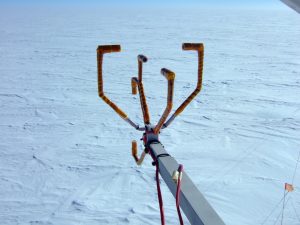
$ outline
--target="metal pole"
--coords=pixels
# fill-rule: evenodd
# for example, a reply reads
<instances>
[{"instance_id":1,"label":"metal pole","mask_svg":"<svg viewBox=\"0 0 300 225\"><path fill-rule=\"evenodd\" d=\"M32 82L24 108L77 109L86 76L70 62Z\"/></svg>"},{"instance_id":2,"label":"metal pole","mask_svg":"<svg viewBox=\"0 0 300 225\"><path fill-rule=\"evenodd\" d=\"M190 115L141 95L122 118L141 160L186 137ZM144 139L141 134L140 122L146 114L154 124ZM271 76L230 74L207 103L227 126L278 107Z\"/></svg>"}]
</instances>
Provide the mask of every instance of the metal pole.
<instances>
[{"instance_id":1,"label":"metal pole","mask_svg":"<svg viewBox=\"0 0 300 225\"><path fill-rule=\"evenodd\" d=\"M300 1L298 0L281 0L281 1L293 9L299 13L300 13Z\"/></svg>"},{"instance_id":2,"label":"metal pole","mask_svg":"<svg viewBox=\"0 0 300 225\"><path fill-rule=\"evenodd\" d=\"M225 225L225 224L220 217L197 188L187 174L183 171L180 196L180 206L183 211L191 224L192 225ZM158 142L154 142L149 145L149 149L152 155L157 159L159 166L159 171L161 175L174 197L175 197L176 193L176 183L173 181L172 176L173 172L178 169L179 165L173 157L169 156L167 152L164 148L162 144ZM159 155L164 156L159 158Z\"/></svg>"}]
</instances>

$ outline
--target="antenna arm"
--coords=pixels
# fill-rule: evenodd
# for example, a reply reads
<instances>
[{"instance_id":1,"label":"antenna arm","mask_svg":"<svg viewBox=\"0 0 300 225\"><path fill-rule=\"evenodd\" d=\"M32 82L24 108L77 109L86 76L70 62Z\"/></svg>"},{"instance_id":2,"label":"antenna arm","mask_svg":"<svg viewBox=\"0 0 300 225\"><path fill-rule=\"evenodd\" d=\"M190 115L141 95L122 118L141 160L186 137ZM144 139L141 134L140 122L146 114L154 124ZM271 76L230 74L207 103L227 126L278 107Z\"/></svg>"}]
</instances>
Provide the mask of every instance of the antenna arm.
<instances>
[{"instance_id":1,"label":"antenna arm","mask_svg":"<svg viewBox=\"0 0 300 225\"><path fill-rule=\"evenodd\" d=\"M154 130L154 134L158 134L163 125L172 109L173 103L174 84L175 77L175 73L167 69L163 68L162 70L161 68L161 74L167 79L168 83L168 90L167 105L163 114L160 119L158 123L155 127Z\"/></svg>"},{"instance_id":2,"label":"antenna arm","mask_svg":"<svg viewBox=\"0 0 300 225\"><path fill-rule=\"evenodd\" d=\"M196 88L194 90L185 100L176 110L174 113L167 121L163 126L162 128L165 128L169 126L172 122L179 114L183 112L183 111L199 93L201 91L202 87L203 66L204 52L204 45L201 43L185 43L182 45L182 49L185 50L192 50L197 51L198 55L198 76Z\"/></svg>"},{"instance_id":3,"label":"antenna arm","mask_svg":"<svg viewBox=\"0 0 300 225\"><path fill-rule=\"evenodd\" d=\"M97 57L98 77L98 94L101 99L106 103L122 118L137 130L144 130L144 128L140 128L138 124L134 123L133 121L128 118L127 114L123 111L113 102L105 95L103 88L103 77L102 72L103 60L103 56L105 53L120 52L121 50L121 46L119 45L101 45L103 46L98 46L97 51Z\"/></svg>"}]
</instances>

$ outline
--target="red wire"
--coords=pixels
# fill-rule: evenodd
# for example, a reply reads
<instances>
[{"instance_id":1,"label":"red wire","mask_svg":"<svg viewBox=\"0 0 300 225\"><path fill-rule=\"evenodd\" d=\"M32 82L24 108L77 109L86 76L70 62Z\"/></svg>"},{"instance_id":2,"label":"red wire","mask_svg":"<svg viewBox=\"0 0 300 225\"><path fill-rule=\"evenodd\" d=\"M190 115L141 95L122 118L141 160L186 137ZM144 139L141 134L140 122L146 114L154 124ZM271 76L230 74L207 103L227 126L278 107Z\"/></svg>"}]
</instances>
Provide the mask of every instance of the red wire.
<instances>
[{"instance_id":1,"label":"red wire","mask_svg":"<svg viewBox=\"0 0 300 225\"><path fill-rule=\"evenodd\" d=\"M159 167L157 161L156 164L156 179L157 187L158 197L160 210L161 220L161 224L164 225L165 225L164 211L163 207L163 203L161 191L160 187L159 176Z\"/></svg>"},{"instance_id":2,"label":"red wire","mask_svg":"<svg viewBox=\"0 0 300 225\"><path fill-rule=\"evenodd\" d=\"M180 209L180 195L181 185L181 181L180 177L181 178L180 174L182 173L183 169L183 165L180 164L178 169L179 175L177 184L176 197L176 206L179 219L180 223L180 225L184 225Z\"/></svg>"},{"instance_id":3,"label":"red wire","mask_svg":"<svg viewBox=\"0 0 300 225\"><path fill-rule=\"evenodd\" d=\"M163 205L162 193L161 192L159 178L159 167L158 162L155 158L151 153L151 151L150 150L150 154L153 159L155 163L156 169L156 182L157 186L158 198L160 210L161 221L161 225L165 225L165 221ZM176 196L176 206L178 214L179 219L180 221L180 225L184 225L180 209L180 199L181 181L180 176L179 176L177 185ZM182 173L183 169L183 165L180 164L178 169L179 175Z\"/></svg>"},{"instance_id":4,"label":"red wire","mask_svg":"<svg viewBox=\"0 0 300 225\"><path fill-rule=\"evenodd\" d=\"M161 225L165 225L165 221L163 205L162 193L161 192L159 178L159 167L158 162L154 156L152 154L150 150L149 152L151 156L154 161L156 168L156 179L157 189L158 197L160 212L161 221Z\"/></svg>"}]
</instances>

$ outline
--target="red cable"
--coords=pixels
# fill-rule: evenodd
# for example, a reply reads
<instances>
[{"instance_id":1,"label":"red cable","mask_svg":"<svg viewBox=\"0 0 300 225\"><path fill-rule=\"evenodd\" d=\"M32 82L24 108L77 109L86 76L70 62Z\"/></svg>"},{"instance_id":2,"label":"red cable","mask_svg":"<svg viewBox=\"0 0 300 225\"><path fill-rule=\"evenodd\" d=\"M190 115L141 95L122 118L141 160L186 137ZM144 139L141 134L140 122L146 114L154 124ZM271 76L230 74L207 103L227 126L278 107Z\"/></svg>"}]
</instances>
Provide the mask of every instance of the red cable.
<instances>
[{"instance_id":1,"label":"red cable","mask_svg":"<svg viewBox=\"0 0 300 225\"><path fill-rule=\"evenodd\" d=\"M162 193L161 192L159 178L159 166L158 161L153 155L151 151L149 151L150 154L153 160L154 160L153 165L157 166L156 167L156 179L157 189L159 205L160 209L161 225L165 225L165 221L163 205Z\"/></svg>"},{"instance_id":2,"label":"red cable","mask_svg":"<svg viewBox=\"0 0 300 225\"><path fill-rule=\"evenodd\" d=\"M161 220L161 224L164 225L165 225L164 211L163 207L163 203L161 191L160 187L159 176L159 169L158 162L156 162L156 179L157 187L158 197L160 210Z\"/></svg>"},{"instance_id":3,"label":"red cable","mask_svg":"<svg viewBox=\"0 0 300 225\"><path fill-rule=\"evenodd\" d=\"M176 206L177 210L180 223L180 225L184 225L183 220L181 215L180 206L180 198L181 182L181 178L180 174L182 173L183 169L183 165L180 164L178 169L179 175L177 184L176 197Z\"/></svg>"},{"instance_id":4,"label":"red cable","mask_svg":"<svg viewBox=\"0 0 300 225\"><path fill-rule=\"evenodd\" d=\"M165 225L165 221L163 205L162 193L161 193L159 177L159 167L158 160L153 157L150 150L150 154L154 161L156 168L156 182L157 186L158 198L160 210L161 221L161 225ZM176 206L178 214L179 219L180 221L180 225L184 225L180 209L180 199L181 181L180 177L181 178L180 174L182 173L183 169L183 165L180 164L178 169L179 175L177 184L176 197Z\"/></svg>"}]
</instances>

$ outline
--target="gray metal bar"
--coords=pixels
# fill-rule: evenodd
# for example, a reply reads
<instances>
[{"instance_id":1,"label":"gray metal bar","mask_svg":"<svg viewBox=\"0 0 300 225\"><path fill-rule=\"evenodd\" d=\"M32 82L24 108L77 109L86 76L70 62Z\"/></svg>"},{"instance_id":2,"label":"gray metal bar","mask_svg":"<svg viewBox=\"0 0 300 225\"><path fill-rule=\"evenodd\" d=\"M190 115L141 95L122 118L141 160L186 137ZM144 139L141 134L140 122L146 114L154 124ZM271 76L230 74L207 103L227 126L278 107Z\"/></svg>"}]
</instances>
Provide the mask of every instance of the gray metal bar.
<instances>
[{"instance_id":1,"label":"gray metal bar","mask_svg":"<svg viewBox=\"0 0 300 225\"><path fill-rule=\"evenodd\" d=\"M183 175L182 179L180 197L180 206L183 211L191 224L192 225L226 225L219 216L197 188L187 174L183 170ZM174 197L176 196L176 191L177 187L176 183L172 179L172 175L174 171L178 169L179 165L173 157L170 156L158 157L159 171L161 175ZM168 154L161 143L153 143L149 146L152 154L156 157L161 154Z\"/></svg>"},{"instance_id":2,"label":"gray metal bar","mask_svg":"<svg viewBox=\"0 0 300 225\"><path fill-rule=\"evenodd\" d=\"M281 0L281 1L293 9L299 13L300 13L300 1L298 0Z\"/></svg>"}]
</instances>

